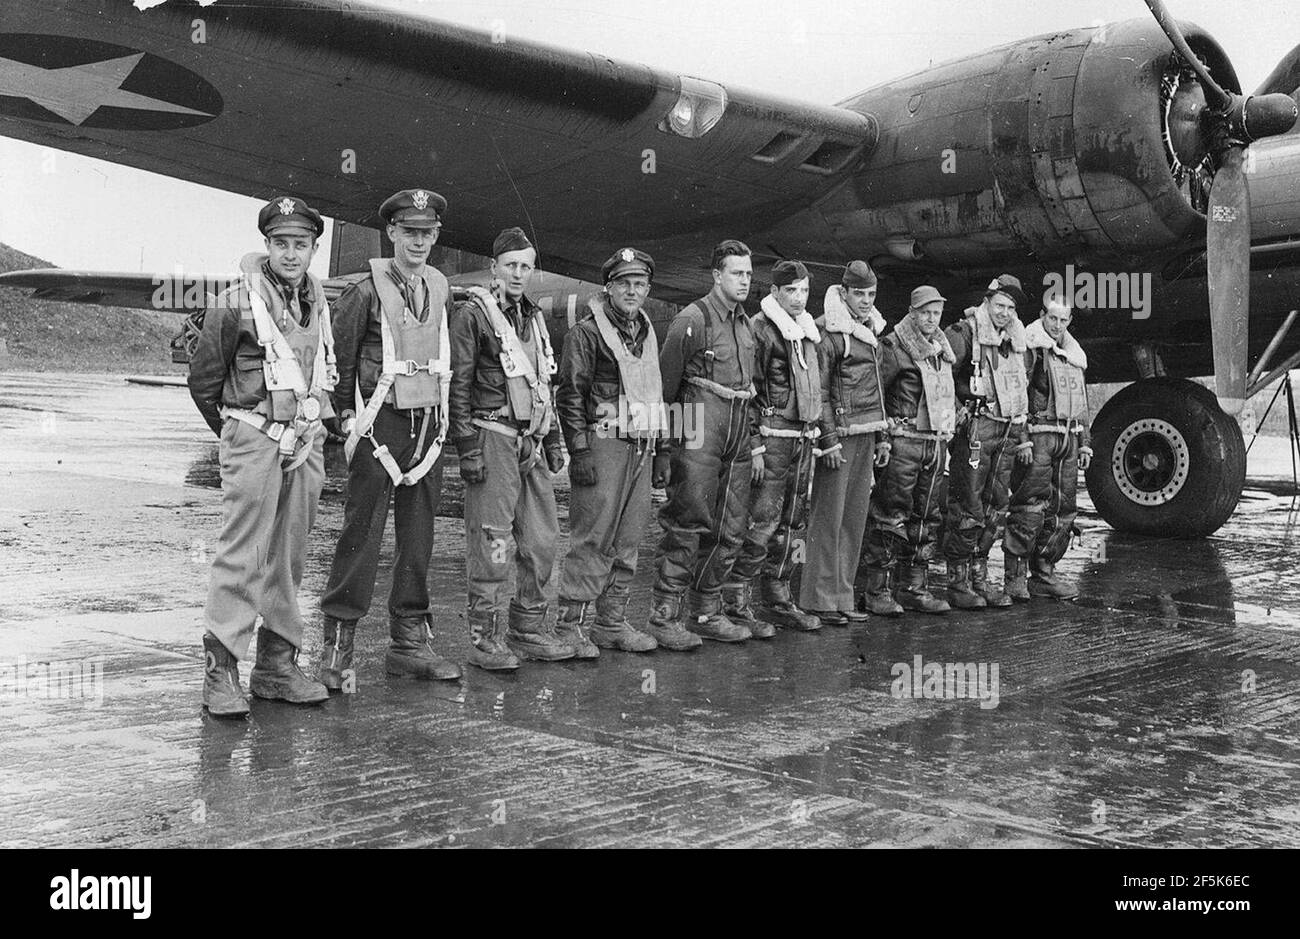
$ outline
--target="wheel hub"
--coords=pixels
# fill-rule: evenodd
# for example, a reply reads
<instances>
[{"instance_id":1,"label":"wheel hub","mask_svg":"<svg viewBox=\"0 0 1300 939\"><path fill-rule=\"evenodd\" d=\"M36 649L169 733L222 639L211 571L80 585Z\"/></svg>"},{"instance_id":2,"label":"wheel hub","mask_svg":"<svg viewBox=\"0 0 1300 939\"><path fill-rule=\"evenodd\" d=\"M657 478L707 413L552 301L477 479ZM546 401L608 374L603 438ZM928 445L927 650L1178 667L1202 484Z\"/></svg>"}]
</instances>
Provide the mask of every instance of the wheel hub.
<instances>
[{"instance_id":1,"label":"wheel hub","mask_svg":"<svg viewBox=\"0 0 1300 939\"><path fill-rule=\"evenodd\" d=\"M1112 454L1112 471L1118 487L1125 497L1138 504L1148 506L1165 504L1174 498L1186 482L1190 465L1190 452L1184 437L1174 426L1163 420L1148 418L1131 423L1117 437Z\"/></svg>"}]
</instances>

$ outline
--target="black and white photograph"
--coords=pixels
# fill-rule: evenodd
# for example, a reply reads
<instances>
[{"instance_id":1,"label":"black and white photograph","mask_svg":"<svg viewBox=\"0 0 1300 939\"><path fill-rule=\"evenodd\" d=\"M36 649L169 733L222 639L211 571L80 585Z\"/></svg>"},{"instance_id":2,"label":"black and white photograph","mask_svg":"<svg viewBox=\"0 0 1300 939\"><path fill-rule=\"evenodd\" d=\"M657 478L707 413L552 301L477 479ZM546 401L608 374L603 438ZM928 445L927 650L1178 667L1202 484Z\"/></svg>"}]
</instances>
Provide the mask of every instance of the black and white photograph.
<instances>
[{"instance_id":1,"label":"black and white photograph","mask_svg":"<svg viewBox=\"0 0 1300 939\"><path fill-rule=\"evenodd\" d=\"M1300 845L1300 413L1291 378L1300 361L1300 8L1283 0L1236 6L1203 0L609 2L596 0L2 0L0 36L0 848L89 852L51 879L37 906L151 915L148 877L112 881L114 849L480 848L1086 849L1121 871L1086 888L1090 903L1108 911L1248 912L1254 887L1230 855L1198 868L1176 850L1279 848ZM1131 866L1109 849L1172 849L1179 861Z\"/></svg>"}]
</instances>

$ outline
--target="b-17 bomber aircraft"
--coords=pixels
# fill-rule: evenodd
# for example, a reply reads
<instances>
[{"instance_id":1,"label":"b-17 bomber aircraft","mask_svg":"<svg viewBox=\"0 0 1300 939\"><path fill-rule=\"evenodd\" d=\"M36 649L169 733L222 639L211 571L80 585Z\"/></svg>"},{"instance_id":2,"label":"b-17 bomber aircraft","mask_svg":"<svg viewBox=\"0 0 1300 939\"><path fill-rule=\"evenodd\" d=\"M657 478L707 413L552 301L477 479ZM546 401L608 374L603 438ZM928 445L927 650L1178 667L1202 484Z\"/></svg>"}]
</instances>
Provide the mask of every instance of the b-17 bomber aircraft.
<instances>
[{"instance_id":1,"label":"b-17 bomber aircraft","mask_svg":"<svg viewBox=\"0 0 1300 939\"><path fill-rule=\"evenodd\" d=\"M791 256L832 277L847 260L865 257L879 270L886 310L916 284L933 283L951 297L950 314L1002 270L1062 292L1076 307L1075 331L1090 356L1090 382L1132 381L1095 418L1088 488L1101 515L1119 530L1192 537L1212 533L1231 515L1244 483L1245 455L1238 415L1249 396L1300 362L1300 336L1290 330L1300 298L1300 135L1295 132L1300 46L1288 55L1254 94L1244 94L1227 54L1205 30L1173 19L1160 0L1146 0L1153 16L1031 37L916 72L831 105L800 102L606 57L485 33L428 18L324 0L285 0L209 5L173 0L140 12L129 0L6 0L0 12L0 134L260 198L292 191L337 221L333 288L346 284L349 254L377 241L377 205L392 191L430 180L452 203L440 244L483 256L502 227L525 223L541 248L542 290L559 341L613 246L634 243L655 255L656 326L708 288L707 252L722 237L741 237L754 249L756 266ZM4 275L0 285L32 287L40 297L189 310L179 296L161 305L149 276L42 270ZM192 24L199 10L216 41L192 42ZM483 272L456 270L452 283L482 281ZM1214 375L1215 393L1189 379ZM398 90L404 120L391 121Z\"/></svg>"}]
</instances>

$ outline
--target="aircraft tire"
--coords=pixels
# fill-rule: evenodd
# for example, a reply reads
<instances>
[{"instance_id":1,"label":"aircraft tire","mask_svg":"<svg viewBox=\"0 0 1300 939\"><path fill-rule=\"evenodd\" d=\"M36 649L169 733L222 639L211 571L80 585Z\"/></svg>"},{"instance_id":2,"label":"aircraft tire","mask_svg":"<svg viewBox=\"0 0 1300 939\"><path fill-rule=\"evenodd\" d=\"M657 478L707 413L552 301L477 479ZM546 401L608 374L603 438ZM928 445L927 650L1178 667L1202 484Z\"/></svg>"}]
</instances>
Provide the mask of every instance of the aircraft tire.
<instances>
[{"instance_id":1,"label":"aircraft tire","mask_svg":"<svg viewBox=\"0 0 1300 939\"><path fill-rule=\"evenodd\" d=\"M1188 380L1163 377L1138 381L1122 389L1101 410L1092 424L1093 461L1086 473L1087 489L1101 517L1117 530L1136 534L1198 539L1210 535L1226 522L1238 503L1244 485L1246 465L1244 440L1237 420L1223 412L1211 390Z\"/></svg>"}]
</instances>

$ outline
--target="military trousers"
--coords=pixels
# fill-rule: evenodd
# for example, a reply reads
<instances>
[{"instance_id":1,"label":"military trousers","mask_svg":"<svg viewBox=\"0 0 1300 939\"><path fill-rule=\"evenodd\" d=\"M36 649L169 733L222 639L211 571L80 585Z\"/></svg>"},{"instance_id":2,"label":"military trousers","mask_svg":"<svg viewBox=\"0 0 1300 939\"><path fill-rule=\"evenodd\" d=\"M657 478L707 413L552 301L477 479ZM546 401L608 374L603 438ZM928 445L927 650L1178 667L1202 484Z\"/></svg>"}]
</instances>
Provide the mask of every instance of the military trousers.
<instances>
[{"instance_id":1,"label":"military trousers","mask_svg":"<svg viewBox=\"0 0 1300 939\"><path fill-rule=\"evenodd\" d=\"M730 578L734 582L751 581L760 576L766 581L789 582L796 566L803 564L807 552L806 537L809 491L813 473L812 440L806 437L782 437L768 436L764 438L764 479L759 485L751 487L747 531Z\"/></svg>"},{"instance_id":2,"label":"military trousers","mask_svg":"<svg viewBox=\"0 0 1300 939\"><path fill-rule=\"evenodd\" d=\"M545 592L553 573L559 532L553 475L546 466L540 442L530 437L514 436L480 427L479 436L487 473L485 482L465 485L465 518L469 612L505 613L510 606L511 540L514 544L515 605L524 612L541 612L546 606Z\"/></svg>"},{"instance_id":3,"label":"military trousers","mask_svg":"<svg viewBox=\"0 0 1300 939\"><path fill-rule=\"evenodd\" d=\"M958 431L951 442L943 551L947 558L957 560L974 556L986 557L1002 532L1010 499L1010 477L1015 455L1010 423L975 415Z\"/></svg>"},{"instance_id":4,"label":"military trousers","mask_svg":"<svg viewBox=\"0 0 1300 939\"><path fill-rule=\"evenodd\" d=\"M592 602L612 586L629 587L637 566L639 545L649 519L651 507L651 482L654 447L652 440L627 440L592 434L590 447L591 457L596 469L596 484L591 486L571 485L569 515L572 545L561 566L559 597Z\"/></svg>"},{"instance_id":5,"label":"military trousers","mask_svg":"<svg viewBox=\"0 0 1300 939\"><path fill-rule=\"evenodd\" d=\"M228 418L222 428L219 451L222 498L222 526L215 551L204 615L205 625L238 660L247 656L258 614L263 617L263 625L300 649L302 644L303 622L296 594L304 573L307 534L313 525L324 477L323 433L318 434L307 461L292 471L284 472L278 443L244 422Z\"/></svg>"},{"instance_id":6,"label":"military trousers","mask_svg":"<svg viewBox=\"0 0 1300 939\"><path fill-rule=\"evenodd\" d=\"M889 463L880 471L870 503L866 535L866 555L868 568L888 570L897 559L907 564L925 564L932 558L942 517L942 506L939 495L947 449L946 442L936 438L919 438L898 435L893 437Z\"/></svg>"},{"instance_id":7,"label":"military trousers","mask_svg":"<svg viewBox=\"0 0 1300 939\"><path fill-rule=\"evenodd\" d=\"M1070 534L1077 514L1078 440L1075 434L1033 433L1034 459L1030 465L1016 464L1011 477L1012 492L1004 542L1005 552L1018 557L1035 557L1054 564L1064 556L1069 544Z\"/></svg>"},{"instance_id":8,"label":"military trousers","mask_svg":"<svg viewBox=\"0 0 1300 939\"><path fill-rule=\"evenodd\" d=\"M344 521L321 606L323 614L345 621L357 621L370 610L390 503L393 508L395 543L392 581L387 608L391 617L419 617L431 612L428 578L434 535L434 524L442 486L441 460L414 486L396 486L374 455L374 444L367 438L360 439L349 466ZM375 442L387 447L403 471L419 463L437 433L431 417L424 441L420 441L420 415L413 418L386 405L379 410L372 429Z\"/></svg>"},{"instance_id":9,"label":"military trousers","mask_svg":"<svg viewBox=\"0 0 1300 939\"><path fill-rule=\"evenodd\" d=\"M698 416L694 431L672 451L668 500L658 515L664 533L656 554L657 572L655 591L680 597L689 586L703 595L717 596L730 576L744 536L748 514L750 481L750 452L749 401L724 398L690 385L682 404Z\"/></svg>"},{"instance_id":10,"label":"military trousers","mask_svg":"<svg viewBox=\"0 0 1300 939\"><path fill-rule=\"evenodd\" d=\"M819 464L814 473L807 539L807 552L799 597L799 606L805 610L854 611L854 584L869 514L874 482L875 433L867 433L841 437L843 463L836 471Z\"/></svg>"}]
</instances>

